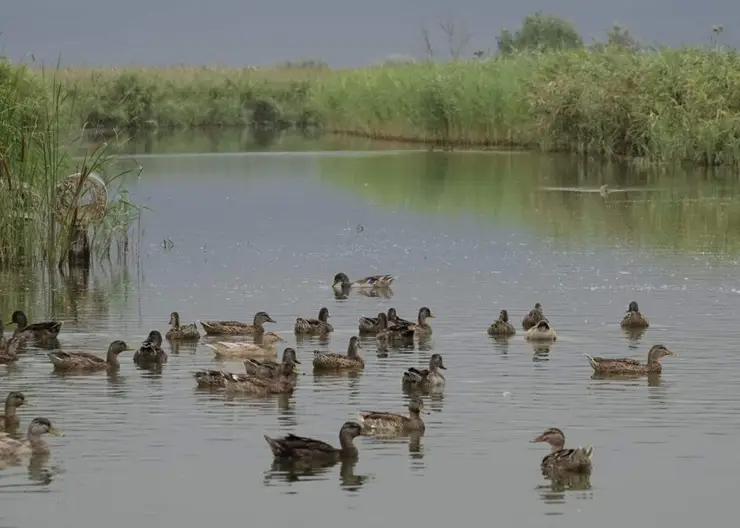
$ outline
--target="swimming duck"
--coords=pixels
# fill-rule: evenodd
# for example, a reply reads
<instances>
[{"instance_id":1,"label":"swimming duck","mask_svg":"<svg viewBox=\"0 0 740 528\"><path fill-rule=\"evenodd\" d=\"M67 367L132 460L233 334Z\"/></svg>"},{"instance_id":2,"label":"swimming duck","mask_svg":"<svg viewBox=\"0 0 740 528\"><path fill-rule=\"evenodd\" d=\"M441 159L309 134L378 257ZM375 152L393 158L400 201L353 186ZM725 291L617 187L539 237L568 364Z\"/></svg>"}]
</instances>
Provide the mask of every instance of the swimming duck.
<instances>
[{"instance_id":1,"label":"swimming duck","mask_svg":"<svg viewBox=\"0 0 740 528\"><path fill-rule=\"evenodd\" d=\"M254 335L259 329L263 330L263 324L267 322L276 323L267 312L259 311L254 316L252 324L235 321L201 321L202 326L207 335Z\"/></svg>"},{"instance_id":2,"label":"swimming duck","mask_svg":"<svg viewBox=\"0 0 740 528\"><path fill-rule=\"evenodd\" d=\"M334 353L329 353L318 351L314 351L313 366L315 370L360 370L364 369L364 361L357 351L361 348L359 338L353 335L350 339L346 356Z\"/></svg>"},{"instance_id":3,"label":"swimming duck","mask_svg":"<svg viewBox=\"0 0 740 528\"><path fill-rule=\"evenodd\" d=\"M376 317L369 317L361 316L358 321L358 325L359 333L363 335L375 334L386 328L387 328L387 316L382 312Z\"/></svg>"},{"instance_id":4,"label":"swimming duck","mask_svg":"<svg viewBox=\"0 0 740 528\"><path fill-rule=\"evenodd\" d=\"M423 338L431 336L432 332L431 326L426 322L427 318L434 318L435 316L431 313L430 309L426 307L422 307L419 311L418 316L418 320L417 324L410 325L410 328L413 329L414 333L417 338Z\"/></svg>"},{"instance_id":5,"label":"swimming duck","mask_svg":"<svg viewBox=\"0 0 740 528\"><path fill-rule=\"evenodd\" d=\"M642 364L636 360L624 358L614 359L595 357L585 354L588 359L591 366L596 374L606 375L613 374L643 375L650 374L658 374L662 372L662 366L660 361L664 356L673 355L675 354L660 343L652 346L648 354L647 364Z\"/></svg>"},{"instance_id":6,"label":"swimming duck","mask_svg":"<svg viewBox=\"0 0 740 528\"><path fill-rule=\"evenodd\" d=\"M19 336L14 336L0 344L0 364L8 364L18 360L18 351L25 342L25 337Z\"/></svg>"},{"instance_id":7,"label":"swimming duck","mask_svg":"<svg viewBox=\"0 0 740 528\"><path fill-rule=\"evenodd\" d=\"M557 428L548 428L540 435L529 442L534 443L545 442L551 444L551 452L542 459L541 466L543 474L547 475L558 471L576 473L590 473L592 468L591 462L593 451L593 447L580 447L573 449L564 449L565 437L563 431Z\"/></svg>"},{"instance_id":8,"label":"swimming duck","mask_svg":"<svg viewBox=\"0 0 740 528\"><path fill-rule=\"evenodd\" d=\"M424 410L423 401L418 398L414 398L408 403L409 416L395 413L372 411L361 411L359 414L359 422L363 427L363 435L420 432L425 432L425 425L419 414Z\"/></svg>"},{"instance_id":9,"label":"swimming duck","mask_svg":"<svg viewBox=\"0 0 740 528\"><path fill-rule=\"evenodd\" d=\"M545 318L543 314L541 303L537 302L534 307L522 320L522 326L524 330L528 330L536 325Z\"/></svg>"},{"instance_id":10,"label":"swimming duck","mask_svg":"<svg viewBox=\"0 0 740 528\"><path fill-rule=\"evenodd\" d=\"M296 360L288 359L281 364L281 369L279 377L271 379L252 375L237 375L223 371L224 385L227 392L244 392L258 395L279 394L290 394L294 391L296 380L294 373L296 363L301 363Z\"/></svg>"},{"instance_id":11,"label":"swimming duck","mask_svg":"<svg viewBox=\"0 0 740 528\"><path fill-rule=\"evenodd\" d=\"M57 337L63 325L63 321L52 321L29 324L26 315L23 311L18 310L12 313L11 321L6 324L16 324L16 328L13 335L39 340L50 340Z\"/></svg>"},{"instance_id":12,"label":"swimming duck","mask_svg":"<svg viewBox=\"0 0 740 528\"><path fill-rule=\"evenodd\" d=\"M21 422L17 414L17 408L25 404L26 403L24 393L16 391L11 391L6 398L4 410L4 414L0 415L0 430L7 430L15 427Z\"/></svg>"},{"instance_id":13,"label":"swimming duck","mask_svg":"<svg viewBox=\"0 0 740 528\"><path fill-rule=\"evenodd\" d=\"M118 360L118 356L121 352L136 349L128 347L124 341L118 340L112 342L109 346L106 359L86 352L72 352L54 351L46 354L53 365L54 369L59 371L70 370L88 371L101 370L108 368L113 369L117 369L120 365Z\"/></svg>"},{"instance_id":14,"label":"swimming duck","mask_svg":"<svg viewBox=\"0 0 740 528\"><path fill-rule=\"evenodd\" d=\"M168 356L165 351L161 348L162 342L162 336L160 332L156 330L152 330L149 334L147 338L135 353L132 360L139 365L146 365L161 364L167 362Z\"/></svg>"},{"instance_id":15,"label":"swimming duck","mask_svg":"<svg viewBox=\"0 0 740 528\"><path fill-rule=\"evenodd\" d=\"M389 323L387 316L382 312L378 314L378 326L379 330L376 335L376 339L381 345L390 342L398 342L403 341L413 343L413 339L415 334L414 325L410 323L406 322L394 324Z\"/></svg>"},{"instance_id":16,"label":"swimming duck","mask_svg":"<svg viewBox=\"0 0 740 528\"><path fill-rule=\"evenodd\" d=\"M629 305L626 314L619 325L625 329L643 329L649 327L649 321L640 313L637 302L633 301L629 303Z\"/></svg>"},{"instance_id":17,"label":"swimming duck","mask_svg":"<svg viewBox=\"0 0 740 528\"><path fill-rule=\"evenodd\" d=\"M195 323L183 325L180 324L180 317L178 312L171 312L169 323L171 326L164 337L169 340L193 340L201 338Z\"/></svg>"},{"instance_id":18,"label":"swimming duck","mask_svg":"<svg viewBox=\"0 0 740 528\"><path fill-rule=\"evenodd\" d=\"M325 459L334 460L358 458L358 449L354 444L354 438L362 434L362 426L354 422L348 421L343 424L339 434L340 448L338 449L323 441L291 434L281 438L272 438L265 435L264 436L275 458L286 459Z\"/></svg>"},{"instance_id":19,"label":"swimming duck","mask_svg":"<svg viewBox=\"0 0 740 528\"><path fill-rule=\"evenodd\" d=\"M281 363L268 359L261 360L250 358L243 360L247 375L255 375L266 378L272 379L278 377L281 371L281 365L287 361L292 361L299 364L301 363L297 360L296 351L292 348L285 348L282 357Z\"/></svg>"},{"instance_id":20,"label":"swimming duck","mask_svg":"<svg viewBox=\"0 0 740 528\"><path fill-rule=\"evenodd\" d=\"M387 317L389 325L397 325L410 326L414 324L410 321L403 319L398 316L395 308L389 308L387 313Z\"/></svg>"},{"instance_id":21,"label":"swimming duck","mask_svg":"<svg viewBox=\"0 0 740 528\"><path fill-rule=\"evenodd\" d=\"M196 382L198 388L216 389L225 387L225 381L224 372L219 370L211 370L204 369L193 372L193 376ZM233 374L231 375L238 376L237 374Z\"/></svg>"},{"instance_id":22,"label":"swimming duck","mask_svg":"<svg viewBox=\"0 0 740 528\"><path fill-rule=\"evenodd\" d=\"M326 307L322 307L319 312L317 319L307 318L297 318L296 321L294 331L296 334L311 335L324 334L333 332L333 327L328 321L329 315L329 311Z\"/></svg>"},{"instance_id":23,"label":"swimming duck","mask_svg":"<svg viewBox=\"0 0 740 528\"><path fill-rule=\"evenodd\" d=\"M243 342L226 342L208 343L207 346L213 350L214 354L217 358L242 358L252 356L275 357L277 353L273 345L284 341L279 335L273 332L265 332L262 338L262 345Z\"/></svg>"},{"instance_id":24,"label":"swimming duck","mask_svg":"<svg viewBox=\"0 0 740 528\"><path fill-rule=\"evenodd\" d=\"M334 278L333 283L333 289L339 289L352 287L365 288L389 288L395 279L395 277L390 275L376 275L365 277L356 281L350 281L346 274L342 273L337 273Z\"/></svg>"},{"instance_id":25,"label":"swimming duck","mask_svg":"<svg viewBox=\"0 0 740 528\"><path fill-rule=\"evenodd\" d=\"M32 420L29 426L27 436L27 440L23 442L10 437L5 432L0 438L0 457L4 458L43 454L49 453L49 446L42 440L41 435L48 433L57 436L64 436L63 433L57 430L48 419L41 417L37 417Z\"/></svg>"},{"instance_id":26,"label":"swimming duck","mask_svg":"<svg viewBox=\"0 0 740 528\"><path fill-rule=\"evenodd\" d=\"M557 338L557 334L546 319L543 319L538 322L536 326L530 328L525 334L525 339L529 341L555 341Z\"/></svg>"},{"instance_id":27,"label":"swimming duck","mask_svg":"<svg viewBox=\"0 0 740 528\"><path fill-rule=\"evenodd\" d=\"M516 332L514 326L509 321L508 313L505 309L500 311L499 319L490 325L487 332L491 336L509 337L515 335Z\"/></svg>"},{"instance_id":28,"label":"swimming duck","mask_svg":"<svg viewBox=\"0 0 740 528\"><path fill-rule=\"evenodd\" d=\"M412 367L407 370L403 375L402 381L402 385L407 388L420 388L424 389L433 387L438 388L444 387L446 381L444 377L438 369L447 370L443 363L443 359L440 354L436 353L431 356L428 369L419 369Z\"/></svg>"}]
</instances>

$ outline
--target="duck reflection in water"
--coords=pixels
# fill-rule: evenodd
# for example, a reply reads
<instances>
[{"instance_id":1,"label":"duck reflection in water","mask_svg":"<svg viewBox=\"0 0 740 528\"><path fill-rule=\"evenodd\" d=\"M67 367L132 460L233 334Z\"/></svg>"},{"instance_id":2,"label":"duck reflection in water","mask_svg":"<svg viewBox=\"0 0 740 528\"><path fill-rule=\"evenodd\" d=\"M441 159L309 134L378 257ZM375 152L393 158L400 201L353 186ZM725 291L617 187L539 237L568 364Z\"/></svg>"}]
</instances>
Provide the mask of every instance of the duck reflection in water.
<instances>
[{"instance_id":1,"label":"duck reflection in water","mask_svg":"<svg viewBox=\"0 0 740 528\"><path fill-rule=\"evenodd\" d=\"M636 348L636 346L640 341L646 332L646 328L621 328L626 338L630 343L630 348Z\"/></svg>"},{"instance_id":2,"label":"duck reflection in water","mask_svg":"<svg viewBox=\"0 0 740 528\"><path fill-rule=\"evenodd\" d=\"M552 345L539 342L532 342L533 356L533 361L548 361L551 348Z\"/></svg>"},{"instance_id":3,"label":"duck reflection in water","mask_svg":"<svg viewBox=\"0 0 740 528\"><path fill-rule=\"evenodd\" d=\"M549 483L537 486L543 501L550 502L564 502L564 492L569 491L586 491L591 489L590 474L558 473L551 473L547 478ZM592 498L591 493L583 496L585 497Z\"/></svg>"},{"instance_id":4,"label":"duck reflection in water","mask_svg":"<svg viewBox=\"0 0 740 528\"><path fill-rule=\"evenodd\" d=\"M350 491L357 491L361 488L365 481L372 477L368 475L359 475L354 472L358 462L356 459L332 460L298 459L274 459L269 470L264 473L263 483L267 486L272 484L276 481L281 481L290 484L302 481L326 480L330 478L332 470L336 465L340 463L339 476L340 486Z\"/></svg>"}]
</instances>

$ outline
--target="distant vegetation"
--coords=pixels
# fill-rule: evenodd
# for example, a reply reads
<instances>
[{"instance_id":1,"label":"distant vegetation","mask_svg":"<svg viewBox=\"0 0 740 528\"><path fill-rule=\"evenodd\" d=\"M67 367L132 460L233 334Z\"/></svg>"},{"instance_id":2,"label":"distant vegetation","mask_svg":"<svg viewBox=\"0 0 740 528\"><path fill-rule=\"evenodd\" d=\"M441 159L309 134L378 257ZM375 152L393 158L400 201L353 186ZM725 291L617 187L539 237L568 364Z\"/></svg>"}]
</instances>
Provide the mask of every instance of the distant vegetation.
<instances>
[{"instance_id":1,"label":"distant vegetation","mask_svg":"<svg viewBox=\"0 0 740 528\"><path fill-rule=\"evenodd\" d=\"M501 146L535 148L547 151L570 151L610 158L636 158L647 162L690 161L705 165L738 164L740 153L740 55L717 44L722 28L713 28L712 46L678 49L645 47L623 28L614 26L603 41L586 44L570 23L553 15L536 13L525 18L520 29L500 32L493 52L481 50L469 55L464 49L470 39L461 26L448 20L440 23L444 44L437 47L428 29L422 31L429 61L389 60L380 65L360 69L331 71L322 61L303 61L269 69L196 67L97 69L61 69L58 79L74 96L77 120L92 127L125 129L250 125L260 128L314 128L375 138L434 143L445 146Z\"/></svg>"}]
</instances>

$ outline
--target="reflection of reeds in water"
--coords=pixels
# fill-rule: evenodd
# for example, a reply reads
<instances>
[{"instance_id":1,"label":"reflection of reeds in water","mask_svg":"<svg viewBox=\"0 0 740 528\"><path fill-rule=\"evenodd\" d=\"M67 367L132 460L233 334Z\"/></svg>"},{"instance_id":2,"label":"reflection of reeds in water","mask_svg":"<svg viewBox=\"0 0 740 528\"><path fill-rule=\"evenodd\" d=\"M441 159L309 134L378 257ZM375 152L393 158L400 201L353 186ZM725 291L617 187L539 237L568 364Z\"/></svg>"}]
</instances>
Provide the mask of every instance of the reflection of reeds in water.
<instances>
[{"instance_id":1,"label":"reflection of reeds in water","mask_svg":"<svg viewBox=\"0 0 740 528\"><path fill-rule=\"evenodd\" d=\"M467 153L409 153L395 156L367 156L319 159L322 175L333 186L348 188L384 207L431 211L437 214L455 214L462 211L495 221L517 221L546 235L573 242L595 237L619 239L621 243L634 247L670 247L676 250L707 250L723 253L740 252L740 201L730 199L737 194L739 179L731 173L723 180L706 178L700 170L642 171L615 164L588 163L569 157L543 156L535 154ZM598 188L607 181L611 189L622 187L648 187L652 190L614 193L622 203L611 207L612 194L605 198L596 193L532 191L542 186ZM485 175L497 173L495 185Z\"/></svg>"}]
</instances>

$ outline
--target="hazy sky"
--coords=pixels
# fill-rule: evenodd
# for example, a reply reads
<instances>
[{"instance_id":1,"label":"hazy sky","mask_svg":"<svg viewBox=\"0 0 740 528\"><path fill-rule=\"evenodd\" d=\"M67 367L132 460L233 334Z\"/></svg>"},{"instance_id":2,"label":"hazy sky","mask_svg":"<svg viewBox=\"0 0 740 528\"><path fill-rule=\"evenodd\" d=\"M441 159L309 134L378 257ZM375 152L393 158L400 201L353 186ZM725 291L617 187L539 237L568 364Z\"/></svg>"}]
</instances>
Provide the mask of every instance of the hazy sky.
<instances>
[{"instance_id":1,"label":"hazy sky","mask_svg":"<svg viewBox=\"0 0 740 528\"><path fill-rule=\"evenodd\" d=\"M517 28L523 16L539 9L562 16L574 22L586 40L603 34L616 21L645 41L671 44L708 42L713 24L725 25L724 42L735 45L740 44L740 4L735 0L562 0L555 2L532 0L410 0L394 2L390 0L214 0L198 2L191 0L0 0L0 53L17 60L24 55L34 54L37 60L54 63L61 54L62 63L80 65L125 64L220 63L233 65L266 64L305 57L320 57L334 66L353 66L380 60L391 54L423 55L420 25L426 22L440 46L443 41L438 25L439 18L453 12L472 35L468 51L495 48L495 38L501 28Z\"/></svg>"}]
</instances>

